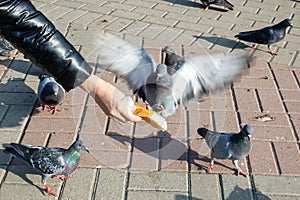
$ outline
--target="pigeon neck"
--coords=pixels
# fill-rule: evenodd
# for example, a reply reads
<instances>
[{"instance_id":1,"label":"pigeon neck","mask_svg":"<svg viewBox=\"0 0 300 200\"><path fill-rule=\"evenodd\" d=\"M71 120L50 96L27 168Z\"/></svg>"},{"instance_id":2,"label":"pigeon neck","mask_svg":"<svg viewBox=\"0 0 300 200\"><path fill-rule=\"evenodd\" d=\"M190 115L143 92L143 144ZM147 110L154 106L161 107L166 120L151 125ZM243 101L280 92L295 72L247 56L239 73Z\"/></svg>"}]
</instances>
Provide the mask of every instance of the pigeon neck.
<instances>
[{"instance_id":1,"label":"pigeon neck","mask_svg":"<svg viewBox=\"0 0 300 200\"><path fill-rule=\"evenodd\" d=\"M80 158L80 154L81 155L79 152L72 149L73 150L69 150L66 155L66 159L69 164L73 165L78 163Z\"/></svg>"}]
</instances>

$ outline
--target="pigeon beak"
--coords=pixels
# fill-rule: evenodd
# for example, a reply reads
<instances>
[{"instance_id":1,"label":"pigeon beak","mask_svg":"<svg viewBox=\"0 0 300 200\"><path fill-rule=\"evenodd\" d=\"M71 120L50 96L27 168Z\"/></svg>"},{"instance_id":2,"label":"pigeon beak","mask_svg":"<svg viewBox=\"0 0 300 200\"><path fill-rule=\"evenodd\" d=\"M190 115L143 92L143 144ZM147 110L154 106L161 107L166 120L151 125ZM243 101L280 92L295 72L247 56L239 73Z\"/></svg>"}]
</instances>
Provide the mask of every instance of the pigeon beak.
<instances>
[{"instance_id":1,"label":"pigeon beak","mask_svg":"<svg viewBox=\"0 0 300 200\"><path fill-rule=\"evenodd\" d=\"M86 152L90 153L89 149L87 147L85 148Z\"/></svg>"}]
</instances>

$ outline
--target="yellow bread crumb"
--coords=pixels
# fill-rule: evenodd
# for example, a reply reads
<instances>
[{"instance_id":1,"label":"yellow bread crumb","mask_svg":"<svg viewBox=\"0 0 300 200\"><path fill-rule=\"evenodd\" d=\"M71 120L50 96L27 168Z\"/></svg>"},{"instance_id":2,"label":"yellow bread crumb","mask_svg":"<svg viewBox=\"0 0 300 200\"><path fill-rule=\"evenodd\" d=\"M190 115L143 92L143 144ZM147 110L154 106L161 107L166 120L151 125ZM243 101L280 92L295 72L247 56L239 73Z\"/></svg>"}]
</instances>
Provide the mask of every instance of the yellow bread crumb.
<instances>
[{"instance_id":1,"label":"yellow bread crumb","mask_svg":"<svg viewBox=\"0 0 300 200\"><path fill-rule=\"evenodd\" d=\"M161 116L156 113L155 111L146 109L146 108L142 106L137 103L135 103L136 109L134 112L134 114L140 117L145 121L154 127L160 130L164 130L163 131L167 130L167 123L165 119Z\"/></svg>"}]
</instances>

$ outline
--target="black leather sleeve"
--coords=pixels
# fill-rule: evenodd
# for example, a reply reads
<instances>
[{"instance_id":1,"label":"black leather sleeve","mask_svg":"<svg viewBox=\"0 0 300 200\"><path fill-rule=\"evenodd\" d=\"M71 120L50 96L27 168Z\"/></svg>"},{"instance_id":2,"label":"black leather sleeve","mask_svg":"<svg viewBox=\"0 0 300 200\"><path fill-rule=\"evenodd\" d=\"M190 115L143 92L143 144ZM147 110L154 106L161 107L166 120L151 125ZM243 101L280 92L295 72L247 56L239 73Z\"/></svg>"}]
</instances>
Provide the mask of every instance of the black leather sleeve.
<instances>
[{"instance_id":1,"label":"black leather sleeve","mask_svg":"<svg viewBox=\"0 0 300 200\"><path fill-rule=\"evenodd\" d=\"M26 0L0 0L0 34L12 44L16 48L21 52L37 66L41 67L48 73L55 77L60 84L68 91L73 88L79 85L83 82L90 76L92 69L79 53L65 38L45 16L32 5L30 1Z\"/></svg>"}]
</instances>

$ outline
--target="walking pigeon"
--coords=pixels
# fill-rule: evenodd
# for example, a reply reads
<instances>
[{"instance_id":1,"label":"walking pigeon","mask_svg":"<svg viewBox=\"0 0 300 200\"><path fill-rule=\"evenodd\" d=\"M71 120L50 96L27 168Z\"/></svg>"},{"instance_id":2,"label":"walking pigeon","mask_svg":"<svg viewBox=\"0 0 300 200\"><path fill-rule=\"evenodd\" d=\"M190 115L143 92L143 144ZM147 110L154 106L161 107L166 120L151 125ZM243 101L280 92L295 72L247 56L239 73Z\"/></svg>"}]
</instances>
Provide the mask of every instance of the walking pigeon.
<instances>
[{"instance_id":1,"label":"walking pigeon","mask_svg":"<svg viewBox=\"0 0 300 200\"><path fill-rule=\"evenodd\" d=\"M163 54L164 52L165 54L164 64L167 66L167 70L170 75L172 75L184 64L185 60L185 58L176 54L172 48L173 47L167 46L162 49Z\"/></svg>"},{"instance_id":2,"label":"walking pigeon","mask_svg":"<svg viewBox=\"0 0 300 200\"><path fill-rule=\"evenodd\" d=\"M207 10L209 6L209 5L214 4L220 6L222 6L230 10L233 10L234 7L235 6L226 0L201 0L201 2L202 2L204 6L203 10Z\"/></svg>"},{"instance_id":3,"label":"walking pigeon","mask_svg":"<svg viewBox=\"0 0 300 200\"><path fill-rule=\"evenodd\" d=\"M7 40L0 36L0 55L5 56L10 56L8 57L12 58L16 57L16 54L10 54L10 50L11 51L15 49Z\"/></svg>"},{"instance_id":4,"label":"walking pigeon","mask_svg":"<svg viewBox=\"0 0 300 200\"><path fill-rule=\"evenodd\" d=\"M12 154L13 156L22 160L31 167L35 169L39 173L42 175L42 183L44 184L46 192L50 195L55 195L55 191L50 188L47 183L47 179L50 177L54 178L58 178L62 180L66 179L70 173L71 173L77 168L81 155L82 151L88 151L85 143L80 140L76 140L68 149L58 148L51 148L36 146L27 146L19 144L14 143L3 145L5 148L4 152Z\"/></svg>"},{"instance_id":5,"label":"walking pigeon","mask_svg":"<svg viewBox=\"0 0 300 200\"><path fill-rule=\"evenodd\" d=\"M38 97L40 102L43 106L43 108L47 108L51 110L53 115L56 111L59 111L56 106L61 103L62 103L65 97L65 91L63 87L58 83L56 82L54 78L47 75L42 75L38 78L40 78L40 82L38 88Z\"/></svg>"},{"instance_id":6,"label":"walking pigeon","mask_svg":"<svg viewBox=\"0 0 300 200\"><path fill-rule=\"evenodd\" d=\"M208 170L212 170L215 158L220 159L228 159L232 160L237 170L237 175L241 174L245 176L247 175L239 168L238 164L238 160L239 160L247 156L250 152L252 148L252 145L250 141L250 138L253 132L253 127L248 124L243 127L239 133L220 133L206 129L207 128L200 128L197 130L198 134L202 136L211 150L211 162L208 167Z\"/></svg>"},{"instance_id":7,"label":"walking pigeon","mask_svg":"<svg viewBox=\"0 0 300 200\"><path fill-rule=\"evenodd\" d=\"M200 98L205 94L224 89L226 84L232 83L236 77L241 75L244 70L248 68L248 56L238 56L230 54L206 55L195 56L189 59L185 59L182 65L175 73L171 75L172 84L163 84L157 81L163 79L147 79L151 74L156 73L156 65L153 59L144 49L138 48L116 37L102 37L96 42L98 45L93 52L99 53L99 66L103 66L107 70L114 73L118 76L123 78L128 82L129 88L139 95L143 100L148 102L155 112L160 112L163 117L167 117L175 113L177 107L182 104L185 105L191 98ZM159 85L164 85L164 90L163 94L158 91L154 92L153 84ZM169 93L164 91L169 89ZM161 88L160 86L156 88Z\"/></svg>"},{"instance_id":8,"label":"walking pigeon","mask_svg":"<svg viewBox=\"0 0 300 200\"><path fill-rule=\"evenodd\" d=\"M268 45L269 52L272 56L277 55L277 53L273 51L272 52L271 45L282 40L285 36L286 32L286 28L290 26L293 27L291 19L286 19L275 25L267 27L257 30L242 32L238 33L240 34L235 35L235 37L241 40L253 43L255 43L252 47L252 52L255 48L257 43L258 44L263 44Z\"/></svg>"}]
</instances>

